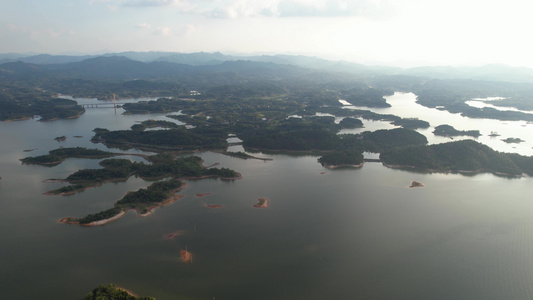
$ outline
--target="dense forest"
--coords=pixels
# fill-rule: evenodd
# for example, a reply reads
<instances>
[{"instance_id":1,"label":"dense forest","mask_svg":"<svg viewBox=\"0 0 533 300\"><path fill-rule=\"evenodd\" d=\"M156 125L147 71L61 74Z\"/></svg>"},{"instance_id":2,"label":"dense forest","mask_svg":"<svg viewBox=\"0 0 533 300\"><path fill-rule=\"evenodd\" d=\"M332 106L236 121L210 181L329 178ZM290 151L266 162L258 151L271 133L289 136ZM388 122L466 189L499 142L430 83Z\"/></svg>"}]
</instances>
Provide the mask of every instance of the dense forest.
<instances>
[{"instance_id":1,"label":"dense forest","mask_svg":"<svg viewBox=\"0 0 533 300\"><path fill-rule=\"evenodd\" d=\"M319 158L318 161L320 163L324 166L327 167L350 166L358 166L362 164L364 160L363 154L360 152L342 151L332 152L326 153Z\"/></svg>"},{"instance_id":2,"label":"dense forest","mask_svg":"<svg viewBox=\"0 0 533 300\"><path fill-rule=\"evenodd\" d=\"M464 140L460 141L424 146L411 146L402 148L390 149L384 151L379 155L384 164L409 168L412 167L424 170L430 170L440 172L488 172L513 176L519 176L523 173L533 174L531 168L533 161L533 157L527 157L516 154L510 154L498 152L485 145L472 140Z\"/></svg>"},{"instance_id":3,"label":"dense forest","mask_svg":"<svg viewBox=\"0 0 533 300\"><path fill-rule=\"evenodd\" d=\"M43 121L46 121L63 118L72 118L77 117L85 111L83 107L78 105L76 101L66 99L56 98L54 94L46 92L34 87L23 87L0 84L0 121L11 120L16 120L36 117Z\"/></svg>"},{"instance_id":4,"label":"dense forest","mask_svg":"<svg viewBox=\"0 0 533 300\"><path fill-rule=\"evenodd\" d=\"M452 137L453 136L467 136L478 137L481 135L479 130L458 130L456 129L452 126L447 124L443 124L443 125L436 126L433 132L435 135Z\"/></svg>"},{"instance_id":5,"label":"dense forest","mask_svg":"<svg viewBox=\"0 0 533 300\"><path fill-rule=\"evenodd\" d=\"M116 154L106 151L95 149L89 149L81 147L76 147L72 148L61 148L49 151L49 154L45 155L38 156L32 157L28 157L21 159L22 163L27 164L55 165L60 164L64 159L69 157L88 158L101 158L110 157L116 155Z\"/></svg>"}]
</instances>

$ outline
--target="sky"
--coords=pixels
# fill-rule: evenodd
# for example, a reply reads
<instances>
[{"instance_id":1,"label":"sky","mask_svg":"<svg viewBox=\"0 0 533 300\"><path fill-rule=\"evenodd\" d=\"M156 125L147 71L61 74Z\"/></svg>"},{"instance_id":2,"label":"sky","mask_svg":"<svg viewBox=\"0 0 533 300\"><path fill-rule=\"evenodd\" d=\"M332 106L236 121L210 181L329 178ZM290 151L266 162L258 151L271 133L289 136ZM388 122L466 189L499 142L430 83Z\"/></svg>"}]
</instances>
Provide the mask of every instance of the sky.
<instances>
[{"instance_id":1,"label":"sky","mask_svg":"<svg viewBox=\"0 0 533 300\"><path fill-rule=\"evenodd\" d=\"M374 65L390 65L406 67L426 65L477 66L496 63L517 66L533 67L533 43L529 29L533 28L533 1L527 0L282 0L48 0L0 0L0 53L91 54L122 51L219 52L226 54L301 54Z\"/></svg>"}]
</instances>

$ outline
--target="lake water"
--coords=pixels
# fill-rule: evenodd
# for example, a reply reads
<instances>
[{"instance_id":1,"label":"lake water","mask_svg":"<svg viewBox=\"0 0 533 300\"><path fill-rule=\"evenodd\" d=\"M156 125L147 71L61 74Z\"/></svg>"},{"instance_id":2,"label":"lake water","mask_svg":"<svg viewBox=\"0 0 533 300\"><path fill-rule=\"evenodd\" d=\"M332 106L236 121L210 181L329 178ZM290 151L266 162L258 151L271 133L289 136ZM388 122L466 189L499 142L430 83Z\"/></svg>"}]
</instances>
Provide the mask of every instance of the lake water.
<instances>
[{"instance_id":1,"label":"lake water","mask_svg":"<svg viewBox=\"0 0 533 300\"><path fill-rule=\"evenodd\" d=\"M127 129L137 121L149 119L169 119L162 115L119 115L115 115L112 108L90 109L78 119L47 122L25 121L0 123L0 267L0 288L5 299L78 299L101 283L115 283L143 295L155 296L158 300L173 299L528 299L533 297L533 203L529 196L533 190L532 178L508 179L486 174L467 176L455 174L426 174L389 169L378 163L366 163L361 169L340 169L328 171L318 164L315 156L261 155L273 161L243 160L208 152L199 154L208 166L217 162L242 173L244 179L235 181L207 180L187 181L189 187L181 192L185 197L147 217L138 217L133 211L109 225L88 228L57 223L58 219L68 216L81 216L109 208L127 192L151 184L133 176L126 182L108 183L72 196L45 196L40 193L59 187L62 183L43 183L47 178L63 178L80 168L98 168L98 160L68 159L61 165L52 168L20 164L19 158L43 154L54 148L78 146L106 149L103 145L90 143L93 128ZM470 119L420 107L413 100L414 94L398 94L387 99L394 107L375 111L425 119L433 125L450 124L461 130L479 129L485 135L478 140L499 149L507 149L528 154L532 137L522 123ZM519 137L527 141L513 148L497 139L484 138L489 131L498 131L503 137ZM179 251L186 248L193 254L193 264L181 264ZM252 208L260 197L269 198L269 209ZM429 130L421 130L432 143L450 140L433 136ZM412 180L421 181L426 187L412 189L408 188ZM222 204L222 209L207 208L205 204ZM54 137L67 135L65 142L55 142ZM194 196L198 193L213 193L201 199ZM164 236L177 232L182 233L169 240Z\"/></svg>"}]
</instances>

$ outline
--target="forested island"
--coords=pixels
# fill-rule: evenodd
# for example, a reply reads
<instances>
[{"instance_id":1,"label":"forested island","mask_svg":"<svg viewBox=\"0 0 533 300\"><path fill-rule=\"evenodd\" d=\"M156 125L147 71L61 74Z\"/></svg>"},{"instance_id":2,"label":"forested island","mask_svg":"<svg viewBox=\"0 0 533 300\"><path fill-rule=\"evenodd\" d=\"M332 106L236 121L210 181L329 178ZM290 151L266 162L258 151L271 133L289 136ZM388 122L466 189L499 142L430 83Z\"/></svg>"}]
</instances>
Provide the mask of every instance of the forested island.
<instances>
[{"instance_id":1,"label":"forested island","mask_svg":"<svg viewBox=\"0 0 533 300\"><path fill-rule=\"evenodd\" d=\"M443 125L436 126L433 132L435 135L452 137L455 136L467 136L478 137L481 135L479 131L480 130L457 130L452 126L447 124L443 124Z\"/></svg>"},{"instance_id":2,"label":"forested island","mask_svg":"<svg viewBox=\"0 0 533 300\"><path fill-rule=\"evenodd\" d=\"M102 158L109 157L117 155L113 153L96 149L90 149L79 147L75 147L73 148L61 148L49 151L49 155L44 155L32 157L28 157L21 159L23 164L31 164L48 165L52 166L57 165L63 162L66 158L70 157L85 158Z\"/></svg>"},{"instance_id":3,"label":"forested island","mask_svg":"<svg viewBox=\"0 0 533 300\"><path fill-rule=\"evenodd\" d=\"M207 168L203 166L201 158L194 156L178 157L171 153L162 153L151 156L144 156L151 163L133 162L127 159L110 158L100 162L102 169L85 169L74 172L65 179L55 179L51 181L58 181L69 182L68 186L46 192L49 195L69 195L111 181L123 181L134 175L145 179L156 180L171 178L170 180L158 181L152 184L148 188L129 193L120 200L116 202L113 208L81 218L64 218L61 222L82 225L95 224L99 221L112 219L130 209L134 209L141 215L149 213L153 208L170 203L178 198L173 193L183 187L183 183L178 178L209 178L236 179L240 178L240 174L230 169L224 168ZM59 164L65 157L76 157L99 158L124 154L115 154L94 149L76 148L63 148L50 151L51 155L23 158L26 163L45 164L49 161L55 165Z\"/></svg>"},{"instance_id":4,"label":"forested island","mask_svg":"<svg viewBox=\"0 0 533 300\"><path fill-rule=\"evenodd\" d=\"M516 154L502 153L494 150L487 146L472 140L463 140L459 141L425 146L411 146L386 150L380 154L380 158L384 164L391 167L402 168L414 168L434 172L450 172L471 173L490 172L498 175L519 177L524 173L531 175L533 174L533 157L527 157Z\"/></svg>"}]
</instances>

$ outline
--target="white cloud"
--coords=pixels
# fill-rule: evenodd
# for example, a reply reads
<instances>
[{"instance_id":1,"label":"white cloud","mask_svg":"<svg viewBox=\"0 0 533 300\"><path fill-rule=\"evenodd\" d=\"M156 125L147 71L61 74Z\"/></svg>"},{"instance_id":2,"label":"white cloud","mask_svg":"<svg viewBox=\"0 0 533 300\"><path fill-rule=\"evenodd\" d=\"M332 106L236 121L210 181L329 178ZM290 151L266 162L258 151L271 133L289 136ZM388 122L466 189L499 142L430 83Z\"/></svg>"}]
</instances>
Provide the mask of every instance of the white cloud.
<instances>
[{"instance_id":1,"label":"white cloud","mask_svg":"<svg viewBox=\"0 0 533 300\"><path fill-rule=\"evenodd\" d=\"M194 25L192 24L188 24L186 25L185 36L187 37L191 37L202 30L202 28Z\"/></svg>"},{"instance_id":2,"label":"white cloud","mask_svg":"<svg viewBox=\"0 0 533 300\"><path fill-rule=\"evenodd\" d=\"M136 24L138 25L135 27L142 29L150 29L152 26L149 24L145 22L143 23Z\"/></svg>"},{"instance_id":3,"label":"white cloud","mask_svg":"<svg viewBox=\"0 0 533 300\"><path fill-rule=\"evenodd\" d=\"M149 7L170 9L174 9L179 13L201 15L212 18L227 18L231 19L257 17L318 17L359 16L372 17L390 13L389 7L394 7L392 0L358 0L354 1L346 0L198 0L194 1L190 0L91 0L90 4L97 2L106 3L110 9L120 7L138 8Z\"/></svg>"},{"instance_id":4,"label":"white cloud","mask_svg":"<svg viewBox=\"0 0 533 300\"><path fill-rule=\"evenodd\" d=\"M169 27L159 27L156 29L156 33L160 35L167 36L169 35L171 31Z\"/></svg>"}]
</instances>

